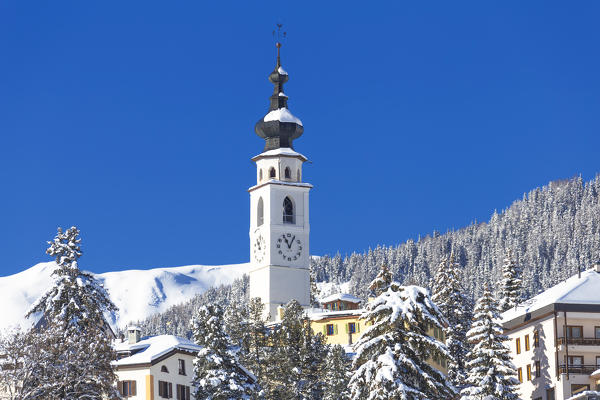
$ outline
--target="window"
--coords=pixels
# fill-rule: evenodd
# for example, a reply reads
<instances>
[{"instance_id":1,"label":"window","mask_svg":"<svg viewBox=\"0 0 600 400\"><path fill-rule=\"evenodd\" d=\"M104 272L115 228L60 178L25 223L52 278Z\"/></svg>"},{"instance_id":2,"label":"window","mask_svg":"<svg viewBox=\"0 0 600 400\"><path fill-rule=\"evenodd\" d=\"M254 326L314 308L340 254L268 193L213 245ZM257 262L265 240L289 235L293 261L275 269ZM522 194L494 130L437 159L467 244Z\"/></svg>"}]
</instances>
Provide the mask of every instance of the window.
<instances>
[{"instance_id":1,"label":"window","mask_svg":"<svg viewBox=\"0 0 600 400\"><path fill-rule=\"evenodd\" d=\"M120 381L117 386L120 393L123 397L128 397L135 396L136 394L136 381L133 381L130 380L126 381Z\"/></svg>"},{"instance_id":2,"label":"window","mask_svg":"<svg viewBox=\"0 0 600 400\"><path fill-rule=\"evenodd\" d=\"M286 179L291 179L291 171L289 167L286 167L284 171L284 175Z\"/></svg>"},{"instance_id":3,"label":"window","mask_svg":"<svg viewBox=\"0 0 600 400\"><path fill-rule=\"evenodd\" d=\"M269 176L270 178L274 178L276 177L276 173L275 168L271 167L269 170Z\"/></svg>"},{"instance_id":4,"label":"window","mask_svg":"<svg viewBox=\"0 0 600 400\"><path fill-rule=\"evenodd\" d=\"M521 353L521 351L520 338L516 338L515 342L516 344L516 353L519 354Z\"/></svg>"},{"instance_id":5,"label":"window","mask_svg":"<svg viewBox=\"0 0 600 400\"><path fill-rule=\"evenodd\" d=\"M535 361L535 377L539 378L540 376L541 378L541 366L540 361Z\"/></svg>"},{"instance_id":6,"label":"window","mask_svg":"<svg viewBox=\"0 0 600 400\"><path fill-rule=\"evenodd\" d=\"M258 201L257 210L257 226L261 226L264 222L264 205L262 197L260 197Z\"/></svg>"},{"instance_id":7,"label":"window","mask_svg":"<svg viewBox=\"0 0 600 400\"><path fill-rule=\"evenodd\" d=\"M168 369L164 364L161 368L161 372L168 373L169 373Z\"/></svg>"},{"instance_id":8,"label":"window","mask_svg":"<svg viewBox=\"0 0 600 400\"><path fill-rule=\"evenodd\" d=\"M326 334L327 336L331 336L335 334L336 332L336 330L334 324L327 324L326 327Z\"/></svg>"},{"instance_id":9,"label":"window","mask_svg":"<svg viewBox=\"0 0 600 400\"><path fill-rule=\"evenodd\" d=\"M581 326L568 326L566 327L567 333L567 338L582 338L583 327Z\"/></svg>"},{"instance_id":10,"label":"window","mask_svg":"<svg viewBox=\"0 0 600 400\"><path fill-rule=\"evenodd\" d=\"M185 360L182 359L178 359L179 371L179 375L186 375L185 364Z\"/></svg>"},{"instance_id":11,"label":"window","mask_svg":"<svg viewBox=\"0 0 600 400\"><path fill-rule=\"evenodd\" d=\"M537 330L535 330L533 336L533 344L535 348L539 347L539 331Z\"/></svg>"},{"instance_id":12,"label":"window","mask_svg":"<svg viewBox=\"0 0 600 400\"><path fill-rule=\"evenodd\" d=\"M190 400L190 387L188 386L177 384L176 387L176 399L179 400Z\"/></svg>"},{"instance_id":13,"label":"window","mask_svg":"<svg viewBox=\"0 0 600 400\"><path fill-rule=\"evenodd\" d=\"M598 326L596 326L595 329L595 337L596 339L600 339L600 327Z\"/></svg>"},{"instance_id":14,"label":"window","mask_svg":"<svg viewBox=\"0 0 600 400\"><path fill-rule=\"evenodd\" d=\"M517 369L518 377L519 382L523 382L522 368L519 368Z\"/></svg>"},{"instance_id":15,"label":"window","mask_svg":"<svg viewBox=\"0 0 600 400\"><path fill-rule=\"evenodd\" d=\"M263 179L263 172L261 168L259 171L259 181L262 181Z\"/></svg>"},{"instance_id":16,"label":"window","mask_svg":"<svg viewBox=\"0 0 600 400\"><path fill-rule=\"evenodd\" d=\"M292 200L288 197L287 196L284 200L283 205L283 222L286 223L295 224L294 207Z\"/></svg>"},{"instance_id":17,"label":"window","mask_svg":"<svg viewBox=\"0 0 600 400\"><path fill-rule=\"evenodd\" d=\"M356 333L356 324L354 323L348 323L348 333L352 334Z\"/></svg>"},{"instance_id":18,"label":"window","mask_svg":"<svg viewBox=\"0 0 600 400\"><path fill-rule=\"evenodd\" d=\"M172 383L164 381L158 381L159 396L162 398L172 398Z\"/></svg>"},{"instance_id":19,"label":"window","mask_svg":"<svg viewBox=\"0 0 600 400\"><path fill-rule=\"evenodd\" d=\"M529 351L530 349L530 344L529 335L527 335L529 334L525 335L525 351Z\"/></svg>"},{"instance_id":20,"label":"window","mask_svg":"<svg viewBox=\"0 0 600 400\"><path fill-rule=\"evenodd\" d=\"M527 379L529 381L531 381L532 377L531 365L529 363L526 367Z\"/></svg>"},{"instance_id":21,"label":"window","mask_svg":"<svg viewBox=\"0 0 600 400\"><path fill-rule=\"evenodd\" d=\"M568 359L568 365L571 366L579 366L583 365L583 356L569 356Z\"/></svg>"},{"instance_id":22,"label":"window","mask_svg":"<svg viewBox=\"0 0 600 400\"><path fill-rule=\"evenodd\" d=\"M549 400L555 400L555 392L554 388L551 388L546 390L546 399Z\"/></svg>"},{"instance_id":23,"label":"window","mask_svg":"<svg viewBox=\"0 0 600 400\"><path fill-rule=\"evenodd\" d=\"M596 366L600 368L600 356L596 356Z\"/></svg>"},{"instance_id":24,"label":"window","mask_svg":"<svg viewBox=\"0 0 600 400\"><path fill-rule=\"evenodd\" d=\"M587 384L572 384L571 387L571 395L576 395L576 394L590 390L590 386Z\"/></svg>"}]
</instances>

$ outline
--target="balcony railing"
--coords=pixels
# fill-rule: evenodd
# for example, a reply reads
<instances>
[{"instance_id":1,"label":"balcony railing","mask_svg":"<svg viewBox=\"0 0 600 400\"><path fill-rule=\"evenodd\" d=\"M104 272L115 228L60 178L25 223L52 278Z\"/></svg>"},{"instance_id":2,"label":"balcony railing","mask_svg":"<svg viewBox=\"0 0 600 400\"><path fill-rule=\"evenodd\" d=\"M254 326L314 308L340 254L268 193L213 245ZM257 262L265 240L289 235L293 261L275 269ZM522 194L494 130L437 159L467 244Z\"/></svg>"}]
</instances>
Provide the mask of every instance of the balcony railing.
<instances>
[{"instance_id":1,"label":"balcony railing","mask_svg":"<svg viewBox=\"0 0 600 400\"><path fill-rule=\"evenodd\" d=\"M569 365L568 368L568 372L571 374L580 374L589 375L596 371L600 369L600 366L594 365ZM567 373L567 369L566 365L562 364L559 368L559 372L562 373Z\"/></svg>"},{"instance_id":2,"label":"balcony railing","mask_svg":"<svg viewBox=\"0 0 600 400\"><path fill-rule=\"evenodd\" d=\"M567 338L567 343L570 345L583 345L596 346L600 346L600 338ZM565 337L560 337L562 338L558 338L558 344L561 345L565 343Z\"/></svg>"}]
</instances>

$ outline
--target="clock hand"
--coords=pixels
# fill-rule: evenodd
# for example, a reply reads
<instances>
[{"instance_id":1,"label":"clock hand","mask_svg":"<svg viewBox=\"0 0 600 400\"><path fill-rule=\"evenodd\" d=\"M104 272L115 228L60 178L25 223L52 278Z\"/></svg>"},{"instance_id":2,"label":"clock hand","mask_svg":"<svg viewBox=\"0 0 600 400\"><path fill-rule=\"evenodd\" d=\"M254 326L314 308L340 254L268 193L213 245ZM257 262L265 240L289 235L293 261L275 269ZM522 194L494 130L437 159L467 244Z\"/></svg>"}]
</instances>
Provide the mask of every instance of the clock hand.
<instances>
[{"instance_id":1,"label":"clock hand","mask_svg":"<svg viewBox=\"0 0 600 400\"><path fill-rule=\"evenodd\" d=\"M285 243L288 245L289 248L289 243L286 237L284 236Z\"/></svg>"},{"instance_id":2,"label":"clock hand","mask_svg":"<svg viewBox=\"0 0 600 400\"><path fill-rule=\"evenodd\" d=\"M295 234L292 239L288 245L288 247L290 250L292 245L293 245L295 238Z\"/></svg>"}]
</instances>

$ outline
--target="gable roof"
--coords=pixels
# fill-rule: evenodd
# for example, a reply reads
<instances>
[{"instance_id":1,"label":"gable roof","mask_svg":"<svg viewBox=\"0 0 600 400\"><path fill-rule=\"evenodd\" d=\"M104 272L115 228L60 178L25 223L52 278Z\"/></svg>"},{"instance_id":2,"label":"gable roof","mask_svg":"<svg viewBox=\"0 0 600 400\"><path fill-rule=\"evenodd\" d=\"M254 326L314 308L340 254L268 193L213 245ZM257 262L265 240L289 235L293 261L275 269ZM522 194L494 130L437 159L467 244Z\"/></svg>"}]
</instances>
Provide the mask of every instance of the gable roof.
<instances>
[{"instance_id":1,"label":"gable roof","mask_svg":"<svg viewBox=\"0 0 600 400\"><path fill-rule=\"evenodd\" d=\"M359 303L363 301L359 298L355 296L349 294L343 293L337 293L328 296L324 298L319 301L321 304L339 300L342 301L353 303Z\"/></svg>"},{"instance_id":2,"label":"gable roof","mask_svg":"<svg viewBox=\"0 0 600 400\"><path fill-rule=\"evenodd\" d=\"M127 341L115 344L115 351L118 353L131 353L131 355L112 362L112 365L117 367L122 366L144 364L153 364L158 361L171 352L178 352L197 353L202 347L185 338L172 335L161 335L146 338L134 344L129 344Z\"/></svg>"},{"instance_id":3,"label":"gable roof","mask_svg":"<svg viewBox=\"0 0 600 400\"><path fill-rule=\"evenodd\" d=\"M600 312L600 273L593 269L581 272L581 276L575 275L511 309L502 314L502 322L505 328L511 328L517 324L547 313L555 311L593 311Z\"/></svg>"}]
</instances>

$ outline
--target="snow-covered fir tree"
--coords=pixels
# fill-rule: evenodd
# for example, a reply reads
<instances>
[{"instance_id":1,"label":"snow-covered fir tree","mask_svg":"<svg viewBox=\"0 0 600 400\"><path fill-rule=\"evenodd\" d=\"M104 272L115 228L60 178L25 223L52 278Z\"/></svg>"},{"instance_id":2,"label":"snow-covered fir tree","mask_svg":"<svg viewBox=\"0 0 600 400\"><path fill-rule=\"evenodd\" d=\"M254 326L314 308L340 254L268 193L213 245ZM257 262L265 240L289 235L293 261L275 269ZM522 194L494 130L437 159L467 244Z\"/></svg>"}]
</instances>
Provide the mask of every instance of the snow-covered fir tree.
<instances>
[{"instance_id":1,"label":"snow-covered fir tree","mask_svg":"<svg viewBox=\"0 0 600 400\"><path fill-rule=\"evenodd\" d=\"M245 302L232 302L225 308L224 318L225 330L232 342L239 347L239 351L238 355L240 359L244 359L249 350L249 331L247 326L248 322L248 308Z\"/></svg>"},{"instance_id":2,"label":"snow-covered fir tree","mask_svg":"<svg viewBox=\"0 0 600 400\"><path fill-rule=\"evenodd\" d=\"M303 340L300 355L300 398L307 400L322 400L325 383L325 374L324 376L325 363L328 351L325 338L322 333L313 334L309 321L305 319L302 326L303 332Z\"/></svg>"},{"instance_id":3,"label":"snow-covered fir tree","mask_svg":"<svg viewBox=\"0 0 600 400\"><path fill-rule=\"evenodd\" d=\"M411 400L438 399L451 399L455 394L454 389L441 372L426 362L430 358L450 358L446 345L426 334L431 326L442 329L446 322L441 312L430 298L428 290L417 286L402 286L395 282L389 282L386 289L385 268L371 286L381 293L369 304L360 318L369 326L355 345L356 357L353 363L353 372L350 382L351 400L372 400L395 399Z\"/></svg>"},{"instance_id":4,"label":"snow-covered fir tree","mask_svg":"<svg viewBox=\"0 0 600 400\"><path fill-rule=\"evenodd\" d=\"M194 374L193 385L195 390L194 395L196 400L214 400L251 399L258 398L259 390L255 382L255 377L239 363L237 353L240 348L231 342L224 329L223 313L222 308L218 305L209 304L200 308L197 315L192 322L195 342L202 347L194 360Z\"/></svg>"},{"instance_id":5,"label":"snow-covered fir tree","mask_svg":"<svg viewBox=\"0 0 600 400\"><path fill-rule=\"evenodd\" d=\"M462 286L460 278L460 268L452 253L449 258L445 257L440 263L432 284L432 299L449 323L445 330L446 342L451 357L448 361L448 377L455 387L460 387L464 384L465 372L465 357L470 347L466 339L466 333L470 325L472 304L470 299L465 294L465 290Z\"/></svg>"},{"instance_id":6,"label":"snow-covered fir tree","mask_svg":"<svg viewBox=\"0 0 600 400\"><path fill-rule=\"evenodd\" d=\"M516 372L515 368L511 361L510 350L503 344L509 339L503 333L502 326L498 323L499 315L496 302L488 286L486 284L482 297L478 299L475 307L472 327L467 334L467 338L473 345L473 349L468 353L466 366L468 373L466 380L466 386L461 392L461 400L514 400L519 398L516 393L518 382L515 378Z\"/></svg>"},{"instance_id":7,"label":"snow-covered fir tree","mask_svg":"<svg viewBox=\"0 0 600 400\"><path fill-rule=\"evenodd\" d=\"M506 311L514 307L520 303L522 294L522 286L521 271L515 261L512 251L508 250L502 266L502 279L500 283L499 302L500 313Z\"/></svg>"},{"instance_id":8,"label":"snow-covered fir tree","mask_svg":"<svg viewBox=\"0 0 600 400\"><path fill-rule=\"evenodd\" d=\"M344 349L339 345L330 346L326 361L324 373L325 379L325 386L323 400L349 400L349 391L348 387L349 381L349 365L350 363Z\"/></svg>"},{"instance_id":9,"label":"snow-covered fir tree","mask_svg":"<svg viewBox=\"0 0 600 400\"><path fill-rule=\"evenodd\" d=\"M263 316L264 306L260 297L251 298L248 307L248 322L247 324L248 334L247 338L248 342L248 352L245 357L246 367L257 377L258 381L262 385L266 365L265 360L267 356L267 334L265 325L266 321Z\"/></svg>"},{"instance_id":10,"label":"snow-covered fir tree","mask_svg":"<svg viewBox=\"0 0 600 400\"><path fill-rule=\"evenodd\" d=\"M274 327L267 339L268 345L267 356L264 363L264 376L263 380L267 398L274 400L311 400L322 399L324 384L323 370L327 351L324 342L324 338L321 334L313 335L309 322L305 317L303 308L295 299L284 306L281 322Z\"/></svg>"},{"instance_id":11,"label":"snow-covered fir tree","mask_svg":"<svg viewBox=\"0 0 600 400\"><path fill-rule=\"evenodd\" d=\"M72 227L63 232L60 227L54 241L48 242L47 254L56 257L57 267L53 273L54 285L34 303L26 315L40 314L42 318L39 325L43 344L40 353L40 364L35 375L23 385L44 399L70 399L81 398L92 399L117 398L118 394L114 385L116 378L111 367L111 361L116 358L111 343L111 332L103 314L117 310L105 290L92 274L79 269L78 260L81 255L79 231L76 227Z\"/></svg>"},{"instance_id":12,"label":"snow-covered fir tree","mask_svg":"<svg viewBox=\"0 0 600 400\"><path fill-rule=\"evenodd\" d=\"M379 272L375 278L370 284L369 287L370 292L376 296L378 296L387 290L392 282L392 276L390 271L386 264L382 264Z\"/></svg>"}]
</instances>

